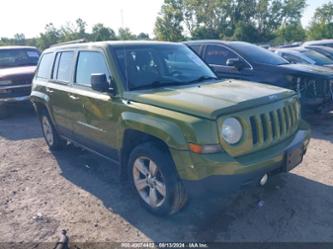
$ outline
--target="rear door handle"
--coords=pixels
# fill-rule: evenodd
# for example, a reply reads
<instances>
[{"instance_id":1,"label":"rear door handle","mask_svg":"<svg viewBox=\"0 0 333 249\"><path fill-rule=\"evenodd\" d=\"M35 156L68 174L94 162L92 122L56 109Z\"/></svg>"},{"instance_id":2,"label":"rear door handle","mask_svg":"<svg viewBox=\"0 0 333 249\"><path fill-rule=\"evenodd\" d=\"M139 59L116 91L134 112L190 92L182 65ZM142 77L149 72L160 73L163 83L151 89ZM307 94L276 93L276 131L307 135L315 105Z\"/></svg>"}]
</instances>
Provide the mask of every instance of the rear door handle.
<instances>
[{"instance_id":1,"label":"rear door handle","mask_svg":"<svg viewBox=\"0 0 333 249\"><path fill-rule=\"evenodd\" d=\"M48 88L46 88L46 92L51 93L52 93L54 92L55 91Z\"/></svg>"},{"instance_id":2,"label":"rear door handle","mask_svg":"<svg viewBox=\"0 0 333 249\"><path fill-rule=\"evenodd\" d=\"M79 100L80 98L74 95L70 94L69 93L69 97L74 100Z\"/></svg>"}]
</instances>

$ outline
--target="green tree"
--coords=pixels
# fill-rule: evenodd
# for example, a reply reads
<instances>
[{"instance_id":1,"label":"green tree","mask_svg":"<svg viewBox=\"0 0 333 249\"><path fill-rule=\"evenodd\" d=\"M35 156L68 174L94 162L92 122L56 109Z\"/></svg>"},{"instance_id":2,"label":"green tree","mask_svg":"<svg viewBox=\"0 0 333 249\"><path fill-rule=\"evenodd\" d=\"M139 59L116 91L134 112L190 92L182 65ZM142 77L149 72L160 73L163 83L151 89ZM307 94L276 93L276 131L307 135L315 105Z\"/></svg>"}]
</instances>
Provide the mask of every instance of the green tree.
<instances>
[{"instance_id":1,"label":"green tree","mask_svg":"<svg viewBox=\"0 0 333 249\"><path fill-rule=\"evenodd\" d=\"M52 45L57 43L60 42L61 38L60 31L52 24L54 23L50 23L45 26L45 30L42 34L41 32L40 35L36 43L39 48L43 50L51 46Z\"/></svg>"},{"instance_id":2,"label":"green tree","mask_svg":"<svg viewBox=\"0 0 333 249\"><path fill-rule=\"evenodd\" d=\"M275 44L284 44L293 42L297 42L304 41L306 37L306 32L304 28L302 27L301 23L292 23L294 24L285 25L281 26L277 31L276 33L276 37L274 41Z\"/></svg>"},{"instance_id":3,"label":"green tree","mask_svg":"<svg viewBox=\"0 0 333 249\"><path fill-rule=\"evenodd\" d=\"M118 33L118 39L121 40L135 40L136 38L137 37L133 34L131 32L129 29L130 28L119 28Z\"/></svg>"},{"instance_id":4,"label":"green tree","mask_svg":"<svg viewBox=\"0 0 333 249\"><path fill-rule=\"evenodd\" d=\"M183 4L183 0L165 0L160 13L155 23L154 34L158 40L173 41L179 41L184 40L182 23L183 21L183 13L182 8Z\"/></svg>"},{"instance_id":5,"label":"green tree","mask_svg":"<svg viewBox=\"0 0 333 249\"><path fill-rule=\"evenodd\" d=\"M141 32L141 33L138 34L136 38L138 39L136 40L150 40L149 34Z\"/></svg>"},{"instance_id":6,"label":"green tree","mask_svg":"<svg viewBox=\"0 0 333 249\"><path fill-rule=\"evenodd\" d=\"M116 40L117 38L115 32L110 28L109 27L105 27L103 24L99 23L95 25L94 25L92 29L92 32L90 36L92 41L99 41Z\"/></svg>"},{"instance_id":7,"label":"green tree","mask_svg":"<svg viewBox=\"0 0 333 249\"><path fill-rule=\"evenodd\" d=\"M24 34L22 33L18 33L14 35L14 44L17 45L25 45L26 43L26 39Z\"/></svg>"},{"instance_id":8,"label":"green tree","mask_svg":"<svg viewBox=\"0 0 333 249\"><path fill-rule=\"evenodd\" d=\"M88 34L86 33L86 29L87 23L80 18L79 18L74 22L76 23L71 23L69 22L65 25L60 28L60 31L61 41L69 41L81 39L86 39L88 38Z\"/></svg>"},{"instance_id":9,"label":"green tree","mask_svg":"<svg viewBox=\"0 0 333 249\"><path fill-rule=\"evenodd\" d=\"M332 38L333 36L333 2L331 1L326 4L322 5L322 6L317 8L315 12L308 30L308 38L311 39L319 39Z\"/></svg>"},{"instance_id":10,"label":"green tree","mask_svg":"<svg viewBox=\"0 0 333 249\"><path fill-rule=\"evenodd\" d=\"M158 39L176 41L184 39L184 36L189 34L193 39L219 39L239 39L252 42L266 42L275 38L276 31L283 25L285 26L291 24L299 23L306 4L304 0L211 0L207 1L197 0L165 0L155 24L155 34Z\"/></svg>"}]
</instances>

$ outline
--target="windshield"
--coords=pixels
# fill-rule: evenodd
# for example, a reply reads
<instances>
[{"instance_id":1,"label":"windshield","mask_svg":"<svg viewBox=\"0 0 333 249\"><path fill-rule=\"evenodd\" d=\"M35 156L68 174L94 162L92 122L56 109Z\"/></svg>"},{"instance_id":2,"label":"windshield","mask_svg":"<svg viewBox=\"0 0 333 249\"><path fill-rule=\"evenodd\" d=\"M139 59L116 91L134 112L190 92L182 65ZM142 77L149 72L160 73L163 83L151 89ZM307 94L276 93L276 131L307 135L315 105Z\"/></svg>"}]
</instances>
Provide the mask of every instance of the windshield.
<instances>
[{"instance_id":1,"label":"windshield","mask_svg":"<svg viewBox=\"0 0 333 249\"><path fill-rule=\"evenodd\" d=\"M178 44L173 44L171 45L143 45L119 47L115 49L116 55L120 68L129 90L143 89L163 86L182 85L212 80L217 78L211 70L197 55L184 45Z\"/></svg>"},{"instance_id":2,"label":"windshield","mask_svg":"<svg viewBox=\"0 0 333 249\"><path fill-rule=\"evenodd\" d=\"M0 68L18 67L21 66L30 66L37 65L40 54L38 50L28 49L3 49L5 50L0 50Z\"/></svg>"},{"instance_id":3,"label":"windshield","mask_svg":"<svg viewBox=\"0 0 333 249\"><path fill-rule=\"evenodd\" d=\"M313 60L318 65L326 65L333 64L333 60L330 59L324 55L321 54L315 51L311 50L305 50L301 52L301 53Z\"/></svg>"},{"instance_id":4,"label":"windshield","mask_svg":"<svg viewBox=\"0 0 333 249\"><path fill-rule=\"evenodd\" d=\"M265 64L274 65L278 65L289 64L289 62L278 55L266 49L262 48L258 46L243 42L233 42L229 44L228 45L241 55L243 57L247 60L253 63Z\"/></svg>"}]
</instances>

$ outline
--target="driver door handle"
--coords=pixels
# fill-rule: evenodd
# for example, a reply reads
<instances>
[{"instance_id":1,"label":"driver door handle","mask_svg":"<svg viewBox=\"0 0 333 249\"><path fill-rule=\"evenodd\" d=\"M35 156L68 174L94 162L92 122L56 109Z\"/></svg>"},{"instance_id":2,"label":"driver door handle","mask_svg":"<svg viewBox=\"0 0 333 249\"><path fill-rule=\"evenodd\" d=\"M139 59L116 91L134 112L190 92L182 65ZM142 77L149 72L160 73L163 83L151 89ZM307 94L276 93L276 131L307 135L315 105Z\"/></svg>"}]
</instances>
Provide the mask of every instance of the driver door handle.
<instances>
[{"instance_id":1,"label":"driver door handle","mask_svg":"<svg viewBox=\"0 0 333 249\"><path fill-rule=\"evenodd\" d=\"M80 100L80 98L74 95L70 94L69 93L69 97L74 100Z\"/></svg>"}]
</instances>

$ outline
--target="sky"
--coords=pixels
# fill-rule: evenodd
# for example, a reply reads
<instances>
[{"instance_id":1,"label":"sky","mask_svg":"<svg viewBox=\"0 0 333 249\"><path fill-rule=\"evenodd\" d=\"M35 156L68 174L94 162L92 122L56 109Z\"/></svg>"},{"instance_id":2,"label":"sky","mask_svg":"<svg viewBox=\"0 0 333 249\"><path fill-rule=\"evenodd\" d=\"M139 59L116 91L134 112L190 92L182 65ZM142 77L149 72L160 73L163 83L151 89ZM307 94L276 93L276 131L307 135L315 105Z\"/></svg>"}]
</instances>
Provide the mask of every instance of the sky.
<instances>
[{"instance_id":1,"label":"sky","mask_svg":"<svg viewBox=\"0 0 333 249\"><path fill-rule=\"evenodd\" d=\"M52 22L57 28L69 22L73 22L78 18L83 19L88 25L88 31L90 31L92 26L97 23L101 23L112 28L116 31L121 27L128 27L135 34L142 32L152 35L156 17L164 0L70 0L3 0L1 4L0 27L0 37L12 37L17 33L23 33L28 38L36 36L44 30L46 24ZM310 21L316 7L328 2L330 0L307 0L308 6L305 11L302 21L303 25L307 26Z\"/></svg>"},{"instance_id":2,"label":"sky","mask_svg":"<svg viewBox=\"0 0 333 249\"><path fill-rule=\"evenodd\" d=\"M302 19L302 23L304 27L307 27L310 22L316 8L319 7L324 4L329 2L329 0L307 0L307 5L308 5L304 12L303 18Z\"/></svg>"}]
</instances>

